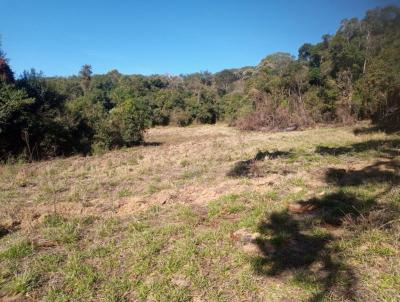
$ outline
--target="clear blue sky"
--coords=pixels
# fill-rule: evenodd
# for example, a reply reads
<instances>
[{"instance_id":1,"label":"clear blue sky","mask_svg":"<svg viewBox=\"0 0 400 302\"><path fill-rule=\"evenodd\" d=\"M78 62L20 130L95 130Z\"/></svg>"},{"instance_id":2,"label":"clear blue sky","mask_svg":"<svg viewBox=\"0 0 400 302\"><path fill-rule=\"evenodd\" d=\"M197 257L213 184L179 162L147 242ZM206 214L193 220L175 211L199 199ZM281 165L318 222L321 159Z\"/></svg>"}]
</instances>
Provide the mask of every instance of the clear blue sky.
<instances>
[{"instance_id":1,"label":"clear blue sky","mask_svg":"<svg viewBox=\"0 0 400 302\"><path fill-rule=\"evenodd\" d=\"M324 33L334 33L343 18L362 17L367 9L390 4L400 4L398 0L389 1L383 0L291 0L201 0L106 0L0 0L0 31L3 47L9 58L11 66L17 74L32 67L43 71L47 76L76 74L82 64L91 64L95 73L103 73L116 68L124 74L140 73L144 74L165 73L177 74L208 70L213 72L228 68L255 65L268 54L278 51L284 51L297 55L297 49L305 42L318 42Z\"/></svg>"}]
</instances>

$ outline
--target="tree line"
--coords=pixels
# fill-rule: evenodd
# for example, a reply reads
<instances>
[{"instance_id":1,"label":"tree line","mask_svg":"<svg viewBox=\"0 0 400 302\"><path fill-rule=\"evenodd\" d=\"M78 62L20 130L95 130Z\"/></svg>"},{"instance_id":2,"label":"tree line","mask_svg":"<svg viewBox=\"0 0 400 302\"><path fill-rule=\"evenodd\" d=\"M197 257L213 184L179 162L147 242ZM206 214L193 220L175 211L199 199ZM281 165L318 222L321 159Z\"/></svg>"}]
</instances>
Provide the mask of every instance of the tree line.
<instances>
[{"instance_id":1,"label":"tree line","mask_svg":"<svg viewBox=\"0 0 400 302\"><path fill-rule=\"evenodd\" d=\"M124 75L115 70L102 75L93 75L91 65L84 65L77 75L66 77L47 77L33 69L24 72L17 79L11 70L5 53L0 50L0 159L22 156L32 160L47 157L80 153L86 154L124 146L130 146L142 143L145 129L157 125L172 125L185 126L195 123L214 123L222 120L243 130L269 130L308 126L317 123L352 123L361 119L372 119L378 126L388 130L396 131L400 125L400 8L395 5L371 10L360 20L356 18L343 20L334 35L324 35L318 44L305 43L301 46L297 58L287 53L276 53L267 56L256 66L225 70L214 74L206 72L175 76L157 75L150 76L136 75Z\"/></svg>"}]
</instances>

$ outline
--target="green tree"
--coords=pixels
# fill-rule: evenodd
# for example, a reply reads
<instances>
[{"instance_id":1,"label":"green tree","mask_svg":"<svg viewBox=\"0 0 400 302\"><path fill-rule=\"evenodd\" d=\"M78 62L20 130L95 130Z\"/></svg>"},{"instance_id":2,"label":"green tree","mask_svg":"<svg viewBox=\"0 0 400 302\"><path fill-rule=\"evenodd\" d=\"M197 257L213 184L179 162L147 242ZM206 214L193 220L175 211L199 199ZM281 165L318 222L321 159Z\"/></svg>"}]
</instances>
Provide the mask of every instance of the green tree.
<instances>
[{"instance_id":1,"label":"green tree","mask_svg":"<svg viewBox=\"0 0 400 302\"><path fill-rule=\"evenodd\" d=\"M230 86L233 82L237 80L237 75L236 77L235 73L230 70L225 69L223 71L216 73L214 77L217 88L218 89L223 93L229 92L228 91Z\"/></svg>"},{"instance_id":2,"label":"green tree","mask_svg":"<svg viewBox=\"0 0 400 302\"><path fill-rule=\"evenodd\" d=\"M110 113L111 129L115 129L118 133L121 139L121 144L127 146L131 146L138 143L142 142L143 140L144 131L151 125L148 108L145 103L139 100L127 99L116 107L112 109Z\"/></svg>"},{"instance_id":3,"label":"green tree","mask_svg":"<svg viewBox=\"0 0 400 302\"><path fill-rule=\"evenodd\" d=\"M16 155L22 152L26 147L30 148L29 153L32 153L31 145L27 142L24 141L23 132L26 129L29 117L28 108L34 102L34 98L29 98L27 94L24 90L15 88L15 85L2 83L0 81L0 158L4 158L10 155Z\"/></svg>"}]
</instances>

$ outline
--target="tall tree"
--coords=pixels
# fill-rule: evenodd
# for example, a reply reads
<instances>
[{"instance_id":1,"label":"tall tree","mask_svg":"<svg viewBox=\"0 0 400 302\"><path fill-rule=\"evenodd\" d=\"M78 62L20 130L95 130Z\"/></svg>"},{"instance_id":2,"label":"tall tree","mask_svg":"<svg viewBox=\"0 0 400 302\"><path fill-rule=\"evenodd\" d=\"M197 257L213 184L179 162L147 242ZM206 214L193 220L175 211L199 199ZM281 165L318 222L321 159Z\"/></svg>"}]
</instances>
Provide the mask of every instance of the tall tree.
<instances>
[{"instance_id":1,"label":"tall tree","mask_svg":"<svg viewBox=\"0 0 400 302\"><path fill-rule=\"evenodd\" d=\"M92 69L91 65L86 64L84 65L83 65L79 73L79 74L81 78L81 84L83 89L85 93L89 90L91 79L92 73Z\"/></svg>"},{"instance_id":2,"label":"tall tree","mask_svg":"<svg viewBox=\"0 0 400 302\"><path fill-rule=\"evenodd\" d=\"M237 79L236 75L230 70L227 70L227 69L215 74L215 82L218 89L225 93L227 92L230 85L232 83Z\"/></svg>"}]
</instances>

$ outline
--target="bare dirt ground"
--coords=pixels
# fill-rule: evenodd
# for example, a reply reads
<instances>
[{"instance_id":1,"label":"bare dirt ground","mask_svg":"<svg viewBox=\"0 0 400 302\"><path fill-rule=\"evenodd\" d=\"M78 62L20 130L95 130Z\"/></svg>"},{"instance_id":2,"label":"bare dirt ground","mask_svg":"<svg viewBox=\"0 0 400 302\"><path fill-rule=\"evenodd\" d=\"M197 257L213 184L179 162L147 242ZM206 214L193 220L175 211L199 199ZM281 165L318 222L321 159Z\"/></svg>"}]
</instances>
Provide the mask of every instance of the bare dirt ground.
<instances>
[{"instance_id":1,"label":"bare dirt ground","mask_svg":"<svg viewBox=\"0 0 400 302\"><path fill-rule=\"evenodd\" d=\"M312 160L305 168L302 162L278 163L274 161L268 163L273 173L260 173L249 178L231 177L227 176L235 163L240 160L252 159L258 152L298 149L302 152L313 151L315 147L321 144L329 145L350 142L361 142L367 139L385 137L384 133L354 138L351 128L324 129L285 133L240 132L222 125L181 128L156 128L149 130L146 136L146 145L107 153L103 155L84 157L80 156L28 164L21 164L1 167L1 173L4 180L1 184L1 201L8 203L11 213L3 213L2 219L12 219L28 224L51 212L56 204L56 211L67 215L88 214L130 214L154 204L183 203L202 205L225 194L251 191L262 192L300 177L309 184L318 187L321 181L318 174L319 164L313 165ZM369 164L371 158L354 160L350 159L340 163L341 167L352 169ZM293 187L294 192L300 187Z\"/></svg>"}]
</instances>

